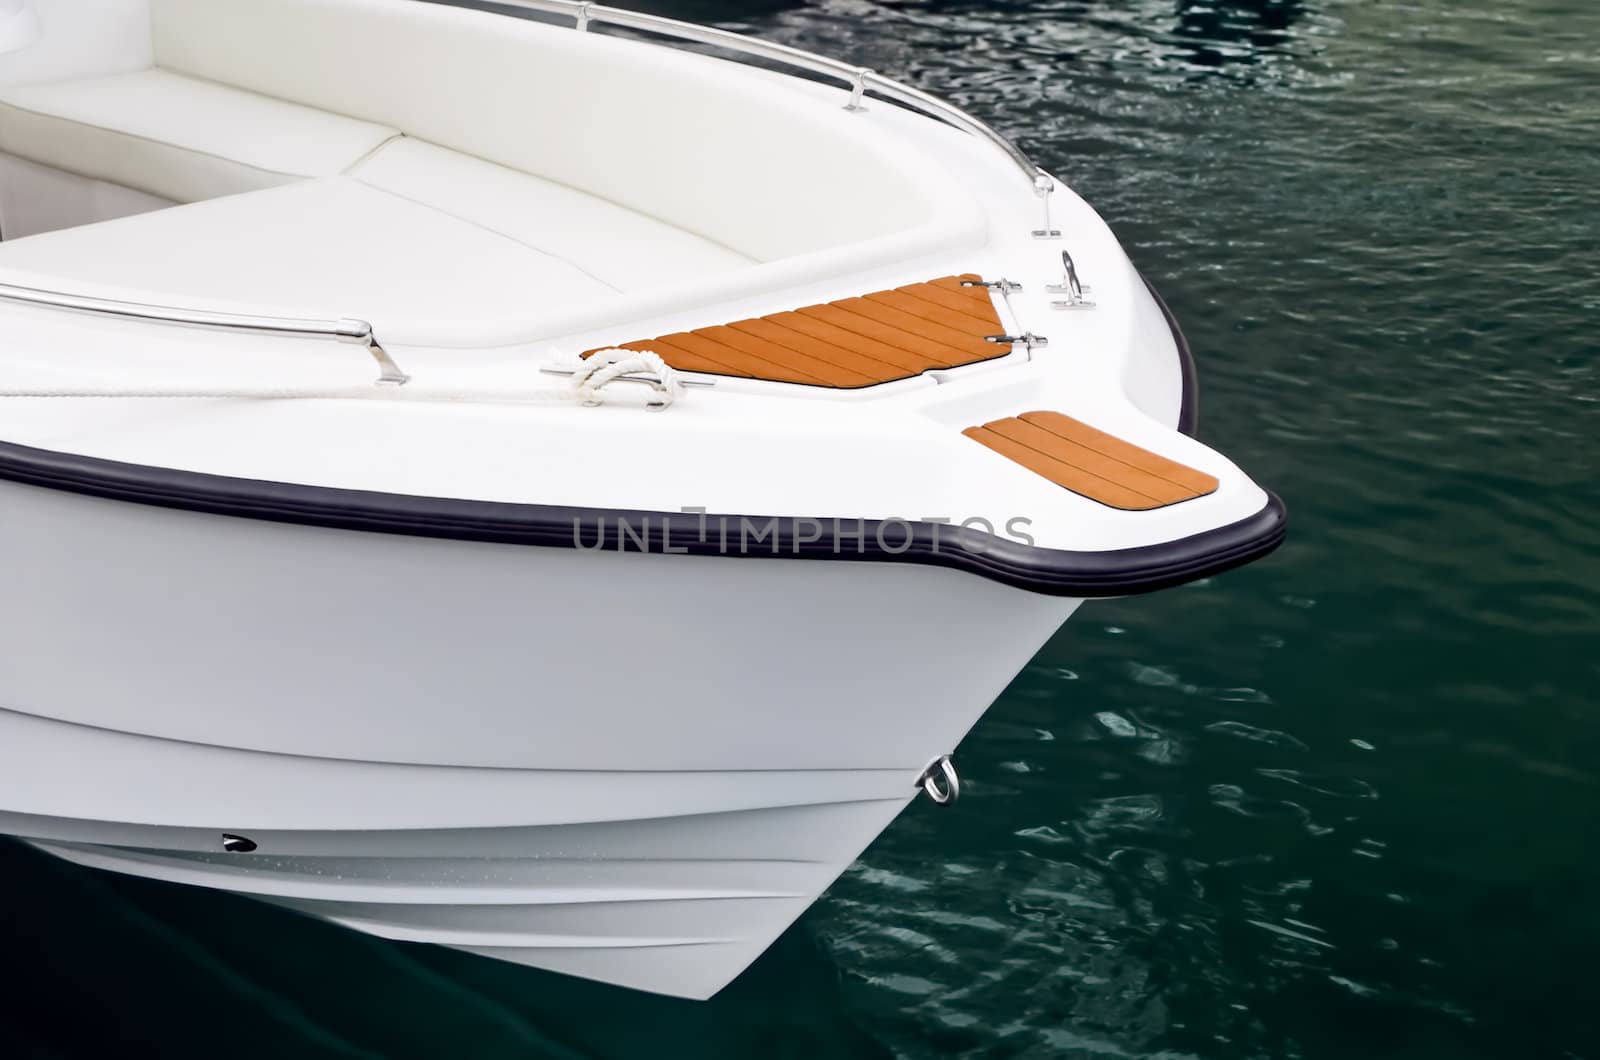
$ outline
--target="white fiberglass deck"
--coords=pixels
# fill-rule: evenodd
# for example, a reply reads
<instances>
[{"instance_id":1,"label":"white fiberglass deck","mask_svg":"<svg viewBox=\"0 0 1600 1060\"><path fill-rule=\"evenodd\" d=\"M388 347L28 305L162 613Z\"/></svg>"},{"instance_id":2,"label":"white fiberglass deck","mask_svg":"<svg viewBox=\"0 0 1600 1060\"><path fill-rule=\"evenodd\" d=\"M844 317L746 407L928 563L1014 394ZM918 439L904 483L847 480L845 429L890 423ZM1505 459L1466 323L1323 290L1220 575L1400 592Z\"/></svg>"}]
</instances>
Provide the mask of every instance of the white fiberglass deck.
<instances>
[{"instance_id":1,"label":"white fiberglass deck","mask_svg":"<svg viewBox=\"0 0 1600 1060\"><path fill-rule=\"evenodd\" d=\"M87 865L249 894L387 937L427 941L649 990L704 998L738 974L879 832L1082 598L1164 587L1239 563L1281 538L1281 507L1225 457L1186 435L1186 350L1105 223L979 121L875 75L750 41L739 49L834 77L828 86L647 43L415 0L35 0L43 35L0 61L0 512L0 553L26 557L0 583L0 830ZM576 401L569 380L625 343L676 357L689 386L661 413L603 395ZM532 7L686 35L683 27L612 9L527 0ZM731 515L744 544L689 547L695 511ZM986 527L970 556L939 552L965 546L955 525ZM625 516L646 545L629 549L617 525ZM1093 282L1091 308L1063 267Z\"/></svg>"}]
</instances>

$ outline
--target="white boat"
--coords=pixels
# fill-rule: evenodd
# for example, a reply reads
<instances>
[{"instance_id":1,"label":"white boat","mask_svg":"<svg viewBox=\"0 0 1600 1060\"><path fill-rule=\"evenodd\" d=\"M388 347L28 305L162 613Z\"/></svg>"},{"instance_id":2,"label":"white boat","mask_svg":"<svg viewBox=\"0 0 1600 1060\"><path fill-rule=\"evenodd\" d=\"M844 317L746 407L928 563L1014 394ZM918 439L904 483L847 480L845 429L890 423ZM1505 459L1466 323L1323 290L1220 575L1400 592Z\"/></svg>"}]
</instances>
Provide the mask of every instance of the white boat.
<instances>
[{"instance_id":1,"label":"white boat","mask_svg":"<svg viewBox=\"0 0 1600 1060\"><path fill-rule=\"evenodd\" d=\"M703 999L737 976L922 791L953 798L950 752L1007 684L1084 599L1147 592L1215 574L1269 553L1284 535L1284 507L1225 457L1196 440L1194 367L1177 327L1093 210L976 117L873 72L743 36L584 2L499 0L504 13L406 0L0 0L0 554L0 830L79 864L254 896L388 938L425 941L649 991Z\"/></svg>"}]
</instances>

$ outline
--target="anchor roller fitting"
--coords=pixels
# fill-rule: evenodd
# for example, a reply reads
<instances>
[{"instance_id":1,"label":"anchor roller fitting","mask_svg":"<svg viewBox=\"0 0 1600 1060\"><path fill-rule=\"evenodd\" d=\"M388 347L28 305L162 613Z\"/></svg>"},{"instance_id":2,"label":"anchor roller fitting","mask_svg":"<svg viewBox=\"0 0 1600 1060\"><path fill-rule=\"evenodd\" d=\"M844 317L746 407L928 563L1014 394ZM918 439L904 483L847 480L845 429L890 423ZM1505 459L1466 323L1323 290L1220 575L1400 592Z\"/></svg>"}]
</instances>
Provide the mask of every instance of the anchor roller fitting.
<instances>
[{"instance_id":1,"label":"anchor roller fitting","mask_svg":"<svg viewBox=\"0 0 1600 1060\"><path fill-rule=\"evenodd\" d=\"M919 777L917 783L920 788L936 805L947 806L956 801L960 793L960 780L949 754L939 757L927 767Z\"/></svg>"}]
</instances>

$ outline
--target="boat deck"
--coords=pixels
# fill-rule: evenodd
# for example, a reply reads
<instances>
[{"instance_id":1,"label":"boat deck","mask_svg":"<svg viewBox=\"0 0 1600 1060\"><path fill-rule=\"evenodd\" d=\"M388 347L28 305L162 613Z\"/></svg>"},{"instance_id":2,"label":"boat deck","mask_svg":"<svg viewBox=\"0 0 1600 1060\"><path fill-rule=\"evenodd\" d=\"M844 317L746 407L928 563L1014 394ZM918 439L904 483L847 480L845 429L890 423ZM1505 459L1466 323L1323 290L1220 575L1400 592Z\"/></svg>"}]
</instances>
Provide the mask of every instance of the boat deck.
<instances>
[{"instance_id":1,"label":"boat deck","mask_svg":"<svg viewBox=\"0 0 1600 1060\"><path fill-rule=\"evenodd\" d=\"M860 388L912 377L934 369L959 367L1005 356L1012 349L989 288L979 275L969 272L778 313L618 344L620 348L654 352L676 370L841 389ZM1220 480L1056 411L1032 411L966 429L964 435L1057 485L1106 506L1129 511L1153 510L1210 494L1218 490Z\"/></svg>"},{"instance_id":2,"label":"boat deck","mask_svg":"<svg viewBox=\"0 0 1600 1060\"><path fill-rule=\"evenodd\" d=\"M1010 342L994 341L1006 333L988 289L976 274L962 274L745 320L617 344L620 348L653 351L677 370L850 390L910 378L930 370L963 366L1006 356L1012 349Z\"/></svg>"},{"instance_id":3,"label":"boat deck","mask_svg":"<svg viewBox=\"0 0 1600 1060\"><path fill-rule=\"evenodd\" d=\"M963 434L1064 488L1105 505L1125 510L1151 510L1207 495L1219 489L1219 479L1137 446L1059 412L1033 411L967 429Z\"/></svg>"}]
</instances>

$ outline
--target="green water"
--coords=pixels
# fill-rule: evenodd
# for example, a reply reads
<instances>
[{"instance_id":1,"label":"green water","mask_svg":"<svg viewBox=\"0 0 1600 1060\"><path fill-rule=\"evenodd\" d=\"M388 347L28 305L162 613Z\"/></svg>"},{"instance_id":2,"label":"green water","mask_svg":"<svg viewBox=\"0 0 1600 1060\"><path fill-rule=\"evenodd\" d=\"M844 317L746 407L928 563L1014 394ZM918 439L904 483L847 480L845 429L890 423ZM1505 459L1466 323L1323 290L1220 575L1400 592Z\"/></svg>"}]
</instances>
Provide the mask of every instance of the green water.
<instances>
[{"instance_id":1,"label":"green water","mask_svg":"<svg viewBox=\"0 0 1600 1060\"><path fill-rule=\"evenodd\" d=\"M1100 208L1183 321L1201 362L1201 435L1284 496L1294 517L1290 544L1261 565L1157 597L1090 605L1047 646L958 751L968 791L951 811L918 802L766 957L710 1004L643 996L424 947L390 944L224 896L96 874L0 844L0 1056L9 1057L1239 1057L1600 1057L1600 446L1600 341L1600 5L1591 0L1259 0L995 3L835 1L803 9L705 2L674 10L845 56L951 96L1018 136Z\"/></svg>"}]
</instances>

